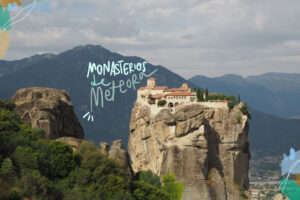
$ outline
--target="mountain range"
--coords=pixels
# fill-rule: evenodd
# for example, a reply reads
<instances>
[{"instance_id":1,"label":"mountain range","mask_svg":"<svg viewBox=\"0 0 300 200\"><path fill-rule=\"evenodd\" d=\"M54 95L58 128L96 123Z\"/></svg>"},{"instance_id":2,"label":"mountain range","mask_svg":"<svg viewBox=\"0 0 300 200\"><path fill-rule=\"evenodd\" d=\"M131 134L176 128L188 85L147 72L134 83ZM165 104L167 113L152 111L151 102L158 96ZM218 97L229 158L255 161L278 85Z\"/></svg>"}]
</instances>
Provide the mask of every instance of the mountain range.
<instances>
[{"instance_id":1,"label":"mountain range","mask_svg":"<svg viewBox=\"0 0 300 200\"><path fill-rule=\"evenodd\" d=\"M131 110L136 97L136 90L132 89L128 89L126 93L122 94L116 92L114 102L105 102L103 108L98 107L94 108L94 122L88 121L81 117L89 111L90 101L91 79L87 79L86 76L90 62L101 64L111 61L115 61L124 60L124 62L133 63L142 62L145 60L137 57L127 57L110 51L100 46L85 45L87 46L79 46L61 53L57 55L51 54L38 55L20 60L14 61L0 61L0 98L9 99L18 89L28 87L48 87L67 90L70 95L74 106L75 112L83 127L85 135L85 139L94 141L97 143L100 141L105 141L109 143L117 139L122 139L124 145L127 145L129 130L129 123ZM146 64L147 74L156 70L158 71L153 75L157 80L159 85L167 85L171 87L179 87L186 80L178 75L163 67ZM121 76L111 77L107 74L104 77L107 82L125 80L130 76ZM138 88L146 85L146 77L136 86Z\"/></svg>"},{"instance_id":2,"label":"mountain range","mask_svg":"<svg viewBox=\"0 0 300 200\"><path fill-rule=\"evenodd\" d=\"M300 114L300 106L298 106L300 98L300 74L276 73L267 73L257 76L251 76L244 78L241 76L230 74L225 75L221 77L211 78L199 75L193 77L189 79L189 81L199 86L206 87L211 91L219 93L232 94L236 96L240 93L242 100L247 102L249 106L257 110L273 115L285 118L292 118Z\"/></svg>"},{"instance_id":3,"label":"mountain range","mask_svg":"<svg viewBox=\"0 0 300 200\"><path fill-rule=\"evenodd\" d=\"M117 53L109 51L101 46L85 45L87 46L79 46L56 55L57 54L49 54L37 55L24 59L13 61L0 61L0 98L9 99L18 89L28 87L48 87L67 90L71 96L71 100L74 106L75 112L83 127L85 135L85 139L92 140L96 142L103 141L110 143L114 140L121 139L126 146L129 134L129 125L130 115L136 96L136 89L130 88L125 94L116 93L114 102L105 102L104 108L96 107L94 111L94 122L88 121L81 117L89 111L91 80L86 78L89 62L99 63L100 64L112 61L124 60L124 62L131 62L135 63L144 61L144 59L133 56L123 56ZM300 149L300 144L296 142L300 140L300 120L287 118L294 117L300 114L300 108L297 101L300 97L300 74L269 73L258 76L253 76L245 78L240 76L231 74L215 78L211 78L199 75L187 80L162 66L155 66L149 63L147 63L147 73L158 70L153 76L157 79L159 85L166 85L170 87L178 87L183 83L188 82L192 88L198 87L203 88L208 87L209 91L227 94L232 94L236 96L240 94L243 101L247 102L251 109L252 117L249 136L251 150L264 150L279 154L287 152L292 145L295 149ZM113 77L107 75L103 77L108 81L116 80L114 81L126 80L128 77L124 75ZM146 85L146 77L137 86L137 88Z\"/></svg>"}]
</instances>

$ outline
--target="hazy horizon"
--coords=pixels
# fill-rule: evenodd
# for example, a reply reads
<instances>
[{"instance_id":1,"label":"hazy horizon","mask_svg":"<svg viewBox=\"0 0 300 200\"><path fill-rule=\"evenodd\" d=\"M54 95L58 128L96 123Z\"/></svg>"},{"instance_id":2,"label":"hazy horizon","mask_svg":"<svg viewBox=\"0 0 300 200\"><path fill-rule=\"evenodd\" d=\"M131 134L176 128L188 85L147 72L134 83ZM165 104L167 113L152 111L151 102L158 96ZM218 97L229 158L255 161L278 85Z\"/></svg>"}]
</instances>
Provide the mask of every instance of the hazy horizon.
<instances>
[{"instance_id":1,"label":"hazy horizon","mask_svg":"<svg viewBox=\"0 0 300 200\"><path fill-rule=\"evenodd\" d=\"M210 78L216 78L221 77L227 75L234 75L241 76L244 78L246 78L252 76L258 76L269 73L274 73L293 74L299 74L300 76L300 72L298 73L280 72L282 71L278 72L271 71L260 73L246 75L234 73L229 72L224 74L214 76L206 75L205 73L201 74L195 74L189 77L186 77L172 69L172 67L170 68L161 64L158 63L156 64L152 62L151 61L137 55L125 55L115 51L113 51L110 49L107 50L109 50L114 53L118 53L124 56L136 56L146 60L150 63L154 65L160 65L178 74L186 79L189 79L195 76L201 75ZM84 46L91 45L93 44L88 44L84 45L80 45L72 47L73 48L66 49L60 52L46 52L34 54L26 57L15 59L10 59L5 60L5 59L2 61L14 61L28 58L34 56L46 54L53 54L57 55L64 52L72 49L79 46ZM105 48L108 49L107 48L101 45L92 45L95 46L101 46Z\"/></svg>"}]
</instances>

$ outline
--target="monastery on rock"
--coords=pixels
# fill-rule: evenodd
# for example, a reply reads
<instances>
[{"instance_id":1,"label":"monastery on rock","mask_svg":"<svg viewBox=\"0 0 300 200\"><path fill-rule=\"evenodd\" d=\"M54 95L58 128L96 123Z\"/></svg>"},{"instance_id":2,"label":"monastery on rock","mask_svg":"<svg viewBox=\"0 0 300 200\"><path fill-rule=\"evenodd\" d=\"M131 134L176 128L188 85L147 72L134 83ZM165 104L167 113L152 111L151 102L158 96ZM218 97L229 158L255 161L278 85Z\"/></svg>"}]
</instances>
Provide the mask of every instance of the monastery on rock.
<instances>
[{"instance_id":1,"label":"monastery on rock","mask_svg":"<svg viewBox=\"0 0 300 200\"><path fill-rule=\"evenodd\" d=\"M183 85L179 88L168 88L168 86L157 86L157 83L155 78L151 78L147 79L147 86L139 88L138 90L137 97L137 102L157 105L159 101L163 101L167 102L162 106L167 107L175 107L181 104L197 101L196 96L196 94L191 92L191 87L190 89L187 83L181 84Z\"/></svg>"}]
</instances>

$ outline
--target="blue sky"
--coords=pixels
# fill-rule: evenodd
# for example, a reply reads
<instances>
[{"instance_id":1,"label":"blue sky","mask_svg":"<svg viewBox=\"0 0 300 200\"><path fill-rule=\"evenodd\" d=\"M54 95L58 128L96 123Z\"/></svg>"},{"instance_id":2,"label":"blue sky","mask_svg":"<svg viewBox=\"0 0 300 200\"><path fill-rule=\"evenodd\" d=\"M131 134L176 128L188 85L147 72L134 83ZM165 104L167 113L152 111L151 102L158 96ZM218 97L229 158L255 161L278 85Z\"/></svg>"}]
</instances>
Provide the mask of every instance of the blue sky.
<instances>
[{"instance_id":1,"label":"blue sky","mask_svg":"<svg viewBox=\"0 0 300 200\"><path fill-rule=\"evenodd\" d=\"M218 76L228 73L240 74L244 76L260 74L266 72L279 72L300 73L300 2L295 0L192 0L53 0L41 0L51 7L51 12L41 12L37 9L20 23L12 27L11 33L11 43L6 58L10 60L47 52L58 53L78 45L90 44L101 45L113 51L126 55L133 55L145 58L149 62L162 65L187 78L199 74L210 76Z\"/></svg>"}]
</instances>

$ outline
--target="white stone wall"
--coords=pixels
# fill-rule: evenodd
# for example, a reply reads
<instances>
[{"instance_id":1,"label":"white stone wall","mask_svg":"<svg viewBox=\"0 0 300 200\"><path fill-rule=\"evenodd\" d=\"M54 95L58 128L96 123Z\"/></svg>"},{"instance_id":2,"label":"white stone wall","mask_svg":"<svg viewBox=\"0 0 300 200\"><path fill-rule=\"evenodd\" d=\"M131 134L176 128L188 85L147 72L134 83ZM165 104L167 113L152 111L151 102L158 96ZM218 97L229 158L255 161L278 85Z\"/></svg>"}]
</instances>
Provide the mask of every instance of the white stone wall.
<instances>
[{"instance_id":1,"label":"white stone wall","mask_svg":"<svg viewBox=\"0 0 300 200\"><path fill-rule=\"evenodd\" d=\"M205 107L218 109L219 108L228 108L227 103L228 102L190 102L188 103L183 104L185 105L180 105L176 107L175 111L177 111L181 109L183 107L187 105L201 105Z\"/></svg>"},{"instance_id":2,"label":"white stone wall","mask_svg":"<svg viewBox=\"0 0 300 200\"><path fill-rule=\"evenodd\" d=\"M153 117L158 114L161 110L165 109L169 109L166 107L158 107L157 104L148 104L148 102L136 102L138 103L142 106L146 106L150 107L151 115L151 117Z\"/></svg>"},{"instance_id":3,"label":"white stone wall","mask_svg":"<svg viewBox=\"0 0 300 200\"><path fill-rule=\"evenodd\" d=\"M167 101L167 104L171 102L172 103L175 105L175 103L181 104L183 103L187 103L191 102L191 97L194 98L196 97L192 96L167 96L165 100Z\"/></svg>"},{"instance_id":4,"label":"white stone wall","mask_svg":"<svg viewBox=\"0 0 300 200\"><path fill-rule=\"evenodd\" d=\"M147 101L147 99L148 95L146 90L138 90L137 95L137 102ZM144 97L146 98L142 98L142 95L146 96Z\"/></svg>"},{"instance_id":5,"label":"white stone wall","mask_svg":"<svg viewBox=\"0 0 300 200\"><path fill-rule=\"evenodd\" d=\"M152 90L149 92L153 95L159 94L163 94L163 90Z\"/></svg>"}]
</instances>

